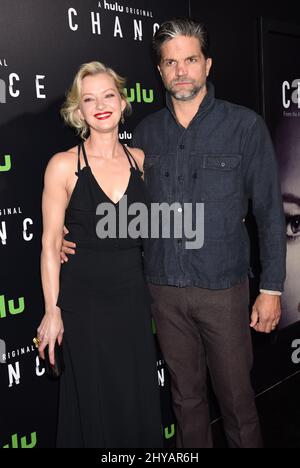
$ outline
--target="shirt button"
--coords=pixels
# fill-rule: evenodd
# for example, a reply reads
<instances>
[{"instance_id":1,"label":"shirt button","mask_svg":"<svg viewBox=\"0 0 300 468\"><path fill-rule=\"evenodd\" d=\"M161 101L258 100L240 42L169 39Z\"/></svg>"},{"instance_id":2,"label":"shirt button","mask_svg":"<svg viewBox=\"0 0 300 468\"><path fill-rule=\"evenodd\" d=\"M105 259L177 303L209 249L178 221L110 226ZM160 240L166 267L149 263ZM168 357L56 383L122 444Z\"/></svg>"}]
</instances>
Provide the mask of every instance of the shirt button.
<instances>
[{"instance_id":1,"label":"shirt button","mask_svg":"<svg viewBox=\"0 0 300 468\"><path fill-rule=\"evenodd\" d=\"M178 147L182 150L186 147L184 146L186 145L182 144Z\"/></svg>"}]
</instances>

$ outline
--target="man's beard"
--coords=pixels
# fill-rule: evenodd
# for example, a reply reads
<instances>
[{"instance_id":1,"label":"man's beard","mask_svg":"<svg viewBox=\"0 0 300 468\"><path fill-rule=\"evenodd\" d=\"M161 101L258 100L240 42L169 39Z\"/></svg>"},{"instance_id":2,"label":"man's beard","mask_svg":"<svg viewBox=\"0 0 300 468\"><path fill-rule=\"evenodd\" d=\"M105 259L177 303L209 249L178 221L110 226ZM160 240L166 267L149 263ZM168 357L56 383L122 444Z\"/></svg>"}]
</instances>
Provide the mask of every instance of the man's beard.
<instances>
[{"instance_id":1,"label":"man's beard","mask_svg":"<svg viewBox=\"0 0 300 468\"><path fill-rule=\"evenodd\" d=\"M170 85L166 86L167 91L176 99L182 101L188 101L192 100L198 95L200 91L205 85L205 83L203 84L192 82L191 81L192 88L189 90L181 90L175 91L173 87L176 84L181 82L177 80L176 81L174 80Z\"/></svg>"}]
</instances>

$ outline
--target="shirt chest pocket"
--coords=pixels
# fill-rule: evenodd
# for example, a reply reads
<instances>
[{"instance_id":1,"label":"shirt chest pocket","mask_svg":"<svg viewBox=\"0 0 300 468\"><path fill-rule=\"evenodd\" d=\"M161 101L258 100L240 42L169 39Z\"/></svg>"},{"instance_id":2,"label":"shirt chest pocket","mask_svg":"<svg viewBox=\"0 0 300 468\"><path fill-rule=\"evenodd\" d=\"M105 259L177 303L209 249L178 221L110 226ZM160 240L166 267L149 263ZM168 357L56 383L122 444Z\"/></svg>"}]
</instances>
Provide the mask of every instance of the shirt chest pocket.
<instances>
[{"instance_id":1,"label":"shirt chest pocket","mask_svg":"<svg viewBox=\"0 0 300 468\"><path fill-rule=\"evenodd\" d=\"M201 180L201 197L203 201L221 201L227 198L239 198L241 193L241 155L237 154L204 154L201 160L201 171L202 175Z\"/></svg>"},{"instance_id":2,"label":"shirt chest pocket","mask_svg":"<svg viewBox=\"0 0 300 468\"><path fill-rule=\"evenodd\" d=\"M172 190L172 172L174 169L172 168L174 157L172 159L169 155L161 157L160 155L146 155L144 165L144 180L149 194L152 201L159 202L169 202Z\"/></svg>"}]
</instances>

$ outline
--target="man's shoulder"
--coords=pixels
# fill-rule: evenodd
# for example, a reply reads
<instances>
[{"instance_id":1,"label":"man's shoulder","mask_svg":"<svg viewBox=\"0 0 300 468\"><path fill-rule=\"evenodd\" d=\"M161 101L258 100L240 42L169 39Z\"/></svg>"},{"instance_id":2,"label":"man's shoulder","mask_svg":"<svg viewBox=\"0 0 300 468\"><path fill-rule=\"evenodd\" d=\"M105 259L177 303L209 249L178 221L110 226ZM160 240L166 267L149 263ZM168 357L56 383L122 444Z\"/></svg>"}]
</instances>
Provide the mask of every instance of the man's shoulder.
<instances>
[{"instance_id":1,"label":"man's shoulder","mask_svg":"<svg viewBox=\"0 0 300 468\"><path fill-rule=\"evenodd\" d=\"M215 102L217 111L224 113L224 117L225 116L234 120L239 120L243 122L247 125L252 125L258 120L262 118L253 110L247 107L227 101L226 100L216 99Z\"/></svg>"},{"instance_id":2,"label":"man's shoulder","mask_svg":"<svg viewBox=\"0 0 300 468\"><path fill-rule=\"evenodd\" d=\"M148 130L150 126L153 126L161 124L161 121L164 116L168 111L166 107L164 107L164 108L150 114L145 117L140 121L135 130L135 132L140 131L144 129Z\"/></svg>"}]
</instances>

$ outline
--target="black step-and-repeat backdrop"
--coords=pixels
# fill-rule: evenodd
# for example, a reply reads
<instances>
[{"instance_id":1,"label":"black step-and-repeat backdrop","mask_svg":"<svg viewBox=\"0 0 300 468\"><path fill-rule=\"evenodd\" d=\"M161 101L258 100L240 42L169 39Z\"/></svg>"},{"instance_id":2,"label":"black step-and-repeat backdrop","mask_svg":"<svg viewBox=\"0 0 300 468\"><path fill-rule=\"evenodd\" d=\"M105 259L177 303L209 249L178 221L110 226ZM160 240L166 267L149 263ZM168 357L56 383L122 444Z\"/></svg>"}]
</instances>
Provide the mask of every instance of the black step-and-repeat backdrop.
<instances>
[{"instance_id":1,"label":"black step-and-repeat backdrop","mask_svg":"<svg viewBox=\"0 0 300 468\"><path fill-rule=\"evenodd\" d=\"M133 116L127 119L120 132L121 141L130 142L133 128L141 118L161 107L165 98L158 77L150 57L150 45L153 34L161 22L169 18L171 14L188 16L188 0L177 1L170 12L169 2L142 0L83 0L26 0L1 0L0 9L0 296L0 447L54 447L55 438L58 385L47 379L32 342L43 313L39 266L41 226L40 203L44 169L52 154L76 144L76 138L71 130L65 128L58 113L65 94L80 64L94 60L105 62L128 79L127 92L133 107ZM164 403L164 431L167 446L174 440L175 428L169 405L167 377L163 360L158 353L158 375Z\"/></svg>"},{"instance_id":2,"label":"black step-and-repeat backdrop","mask_svg":"<svg viewBox=\"0 0 300 468\"><path fill-rule=\"evenodd\" d=\"M32 345L32 339L43 313L39 265L41 226L40 203L44 169L52 154L76 144L77 140L72 131L63 125L58 113L66 92L79 65L92 60L103 61L128 78L127 92L133 105L133 114L121 128L120 137L122 141L130 143L133 128L143 116L160 108L164 100L164 93L150 56L150 44L153 33L162 21L176 15L189 15L189 2L184 0L172 3L144 0L97 1L93 0L29 0L22 2L15 0L1 0L0 9L0 396L0 447L53 447L55 442L58 385L46 378L43 367ZM300 297L299 293L300 237L300 163L299 122L300 109L299 96L299 34L292 30L284 35L265 25L262 29L262 65L265 115L278 149L287 222L288 262L287 290L283 300L285 318L279 331L269 336L255 336L255 365L253 375L255 389L258 394L300 371ZM165 440L168 447L174 443L175 426L170 407L168 377L162 357L158 352L158 378L161 389Z\"/></svg>"}]
</instances>

